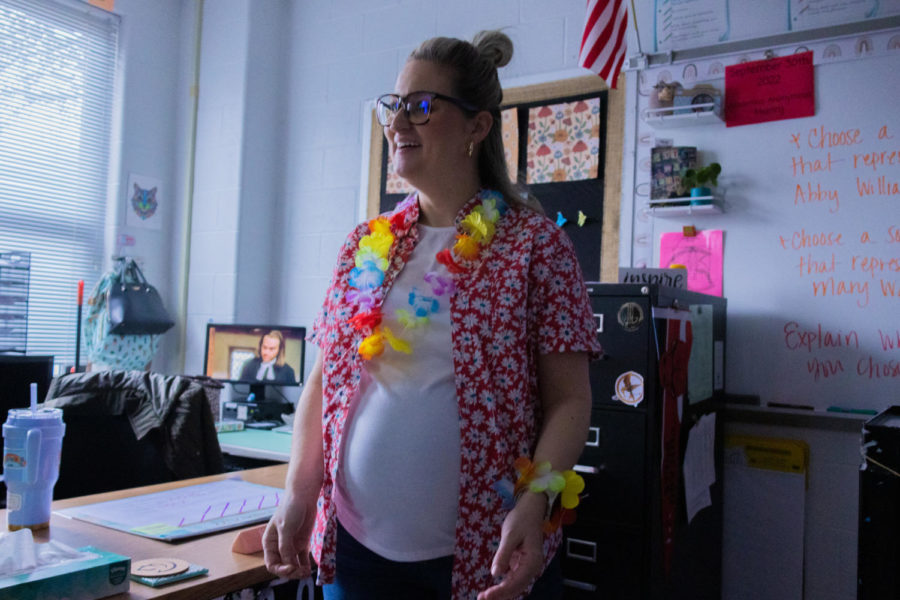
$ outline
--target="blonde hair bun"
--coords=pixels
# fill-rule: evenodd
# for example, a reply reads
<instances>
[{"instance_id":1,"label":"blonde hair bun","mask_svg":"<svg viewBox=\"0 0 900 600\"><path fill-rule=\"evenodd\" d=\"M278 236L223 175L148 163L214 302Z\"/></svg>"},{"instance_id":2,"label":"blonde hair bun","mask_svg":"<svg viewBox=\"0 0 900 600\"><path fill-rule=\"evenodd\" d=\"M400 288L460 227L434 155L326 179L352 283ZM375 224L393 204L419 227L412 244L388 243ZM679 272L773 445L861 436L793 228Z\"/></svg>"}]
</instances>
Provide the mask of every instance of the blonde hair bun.
<instances>
[{"instance_id":1,"label":"blonde hair bun","mask_svg":"<svg viewBox=\"0 0 900 600\"><path fill-rule=\"evenodd\" d=\"M474 36L472 43L483 57L487 59L497 68L503 67L509 63L513 54L513 44L510 38L505 34L498 30L488 30L480 32Z\"/></svg>"}]
</instances>

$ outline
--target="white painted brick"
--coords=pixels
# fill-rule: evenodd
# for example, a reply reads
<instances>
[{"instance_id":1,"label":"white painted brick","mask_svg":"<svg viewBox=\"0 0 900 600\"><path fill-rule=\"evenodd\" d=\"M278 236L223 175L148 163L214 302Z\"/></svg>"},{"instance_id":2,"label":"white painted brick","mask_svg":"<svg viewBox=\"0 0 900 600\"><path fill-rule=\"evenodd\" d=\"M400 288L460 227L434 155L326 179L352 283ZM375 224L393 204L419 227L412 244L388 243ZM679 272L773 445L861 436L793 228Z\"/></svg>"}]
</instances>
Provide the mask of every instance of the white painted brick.
<instances>
[{"instance_id":1,"label":"white painted brick","mask_svg":"<svg viewBox=\"0 0 900 600\"><path fill-rule=\"evenodd\" d=\"M204 64L224 64L242 62L246 56L247 28L236 15L225 14L215 6L218 2L204 4L203 29L201 39L201 51L204 57Z\"/></svg>"},{"instance_id":2,"label":"white painted brick","mask_svg":"<svg viewBox=\"0 0 900 600\"><path fill-rule=\"evenodd\" d=\"M395 64L396 66L389 90L393 91L394 87L394 82L396 81L396 77L405 65L413 51L417 48L418 44L410 44L408 45L400 46L397 50L397 54L395 58Z\"/></svg>"},{"instance_id":3,"label":"white painted brick","mask_svg":"<svg viewBox=\"0 0 900 600\"><path fill-rule=\"evenodd\" d=\"M475 0L458 0L455 2L443 2L436 5L435 16L436 30L442 35L465 39L466 33L472 27L471 8L475 3Z\"/></svg>"},{"instance_id":4,"label":"white painted brick","mask_svg":"<svg viewBox=\"0 0 900 600\"><path fill-rule=\"evenodd\" d=\"M293 56L299 65L326 64L357 55L364 51L363 42L365 35L363 24L365 18L361 15L353 15L343 18L338 18L320 22L315 27L306 30L306 35L297 38Z\"/></svg>"},{"instance_id":5,"label":"white painted brick","mask_svg":"<svg viewBox=\"0 0 900 600\"><path fill-rule=\"evenodd\" d=\"M520 74L550 72L559 70L564 67L564 45L563 38L565 30L563 18L530 23L524 23L505 32L513 39L515 51L513 58L504 73L507 77Z\"/></svg>"},{"instance_id":6,"label":"white painted brick","mask_svg":"<svg viewBox=\"0 0 900 600\"><path fill-rule=\"evenodd\" d=\"M369 53L336 63L328 73L327 100L342 101L349 99L358 99L375 98L386 90L392 89L397 73L396 68L396 51L386 51Z\"/></svg>"},{"instance_id":7,"label":"white painted brick","mask_svg":"<svg viewBox=\"0 0 900 600\"><path fill-rule=\"evenodd\" d=\"M339 146L353 144L359 148L360 140L360 123L363 109L356 98L345 101L329 103L317 110L315 118L309 119L311 126L311 130L307 138L310 144L317 147Z\"/></svg>"},{"instance_id":8,"label":"white painted brick","mask_svg":"<svg viewBox=\"0 0 900 600\"><path fill-rule=\"evenodd\" d=\"M204 141L202 144L198 143L195 153L194 164L194 180L195 188L206 185L214 179L218 166L217 147L210 142Z\"/></svg>"},{"instance_id":9,"label":"white painted brick","mask_svg":"<svg viewBox=\"0 0 900 600\"><path fill-rule=\"evenodd\" d=\"M223 232L222 231L198 233L192 236L191 257L191 267L192 273L195 269L201 273L214 273L233 272L235 263L236 231Z\"/></svg>"},{"instance_id":10,"label":"white painted brick","mask_svg":"<svg viewBox=\"0 0 900 600\"><path fill-rule=\"evenodd\" d=\"M579 66L580 48L584 24L583 17L569 17L565 19L565 33L564 46L565 66L568 68L574 68ZM590 74L591 72L585 68L584 74Z\"/></svg>"},{"instance_id":11,"label":"white painted brick","mask_svg":"<svg viewBox=\"0 0 900 600\"><path fill-rule=\"evenodd\" d=\"M376 11L388 7L394 6L398 4L398 0L332 0L332 16L351 13L364 13L375 10ZM418 4L421 4L421 0L407 0L400 3L405 5L409 8L416 8Z\"/></svg>"},{"instance_id":12,"label":"white painted brick","mask_svg":"<svg viewBox=\"0 0 900 600\"><path fill-rule=\"evenodd\" d=\"M351 186L358 187L360 174L360 157L359 146L345 146L341 147L327 148L324 152L323 181L326 187Z\"/></svg>"},{"instance_id":13,"label":"white painted brick","mask_svg":"<svg viewBox=\"0 0 900 600\"><path fill-rule=\"evenodd\" d=\"M247 41L246 32L242 35L238 30L242 28L246 29L246 25L251 7L251 0L217 0L204 3L203 22L204 32L204 38L208 37L207 31L232 39L235 43L245 47Z\"/></svg>"},{"instance_id":14,"label":"white painted brick","mask_svg":"<svg viewBox=\"0 0 900 600\"><path fill-rule=\"evenodd\" d=\"M328 75L331 70L329 66L322 64L308 66L292 63L289 87L289 96L291 100L291 118L303 121L310 119L310 115L326 104L328 81ZM342 99L336 99L339 103Z\"/></svg>"},{"instance_id":15,"label":"white painted brick","mask_svg":"<svg viewBox=\"0 0 900 600\"><path fill-rule=\"evenodd\" d=\"M287 166L286 191L288 197L300 190L318 189L322 187L323 175L324 152L318 149L295 152L291 155L292 159Z\"/></svg>"},{"instance_id":16,"label":"white painted brick","mask_svg":"<svg viewBox=\"0 0 900 600\"><path fill-rule=\"evenodd\" d=\"M186 320L185 363L184 373L201 373L204 362L206 327L207 323L213 321L215 317L212 313L189 314ZM222 319L217 322L223 322Z\"/></svg>"},{"instance_id":17,"label":"white painted brick","mask_svg":"<svg viewBox=\"0 0 900 600\"><path fill-rule=\"evenodd\" d=\"M213 284L215 276L211 273L198 273L192 272L189 278L189 286L190 292L187 307L188 314L208 313L213 311L213 299L214 291Z\"/></svg>"},{"instance_id":18,"label":"white painted brick","mask_svg":"<svg viewBox=\"0 0 900 600\"><path fill-rule=\"evenodd\" d=\"M494 0L486 2L482 0L464 0L460 2L447 2L437 3L437 27L438 35L450 36L470 41L478 31L493 29L501 29L517 25L520 21L519 0ZM477 13L477 19L472 18Z\"/></svg>"},{"instance_id":19,"label":"white painted brick","mask_svg":"<svg viewBox=\"0 0 900 600\"><path fill-rule=\"evenodd\" d=\"M195 182L198 187L210 190L232 189L238 187L240 183L241 155L241 148L233 144L223 144L217 147L205 149L197 153Z\"/></svg>"},{"instance_id":20,"label":"white painted brick","mask_svg":"<svg viewBox=\"0 0 900 600\"><path fill-rule=\"evenodd\" d=\"M289 286L285 288L285 294L283 300L283 312L290 322L295 322L311 326L322 305L330 280L330 272L328 277L298 277L293 279Z\"/></svg>"},{"instance_id":21,"label":"white painted brick","mask_svg":"<svg viewBox=\"0 0 900 600\"><path fill-rule=\"evenodd\" d=\"M203 148L213 147L222 141L223 118L224 108L220 107L198 107L196 143L198 152Z\"/></svg>"},{"instance_id":22,"label":"white painted brick","mask_svg":"<svg viewBox=\"0 0 900 600\"><path fill-rule=\"evenodd\" d=\"M223 314L233 316L235 311L236 285L236 275L231 271L230 273L216 273L214 277L213 287L214 291L213 308L212 312L215 314Z\"/></svg>"},{"instance_id":23,"label":"white painted brick","mask_svg":"<svg viewBox=\"0 0 900 600\"><path fill-rule=\"evenodd\" d=\"M215 194L202 189L199 189L194 192L191 222L192 231L194 235L201 232L210 232L218 229L218 208L215 202Z\"/></svg>"},{"instance_id":24,"label":"white painted brick","mask_svg":"<svg viewBox=\"0 0 900 600\"><path fill-rule=\"evenodd\" d=\"M204 61L200 76L198 101L200 109L206 109L212 107L220 107L230 104L241 103L243 99L243 86L235 85L235 81L243 81L246 69L246 62L236 62L222 63L213 61L207 64Z\"/></svg>"},{"instance_id":25,"label":"white painted brick","mask_svg":"<svg viewBox=\"0 0 900 600\"><path fill-rule=\"evenodd\" d=\"M218 139L224 144L240 147L243 142L244 120L244 108L243 101L239 102L234 102L223 105L220 109L221 117L221 129L218 135Z\"/></svg>"},{"instance_id":26,"label":"white painted brick","mask_svg":"<svg viewBox=\"0 0 900 600\"><path fill-rule=\"evenodd\" d=\"M289 239L285 240L286 254L292 258L292 262L299 265L304 265L302 277L318 276L318 265L320 261L321 248L320 235L316 234L305 233L296 235Z\"/></svg>"},{"instance_id":27,"label":"white painted brick","mask_svg":"<svg viewBox=\"0 0 900 600\"><path fill-rule=\"evenodd\" d=\"M521 0L521 9L520 13L522 22L528 22L550 20L554 20L560 17L566 17L577 15L581 20L582 28L586 14L586 2L583 0L553 0L552 2L545 0Z\"/></svg>"},{"instance_id":28,"label":"white painted brick","mask_svg":"<svg viewBox=\"0 0 900 600\"><path fill-rule=\"evenodd\" d=\"M425 39L432 36L435 19L435 13L433 5L422 11L410 11L407 7L395 6L381 10L365 13L364 48L368 52L378 52L386 50L395 49L400 45L412 44L416 45Z\"/></svg>"},{"instance_id":29,"label":"white painted brick","mask_svg":"<svg viewBox=\"0 0 900 600\"><path fill-rule=\"evenodd\" d=\"M237 144L220 144L216 145L205 143L201 146L198 146L195 158L195 185L214 189L235 187L239 184L241 149Z\"/></svg>"},{"instance_id":30,"label":"white painted brick","mask_svg":"<svg viewBox=\"0 0 900 600\"><path fill-rule=\"evenodd\" d=\"M348 228L344 233L337 233L325 234L320 237L321 245L319 267L318 275L325 277L330 277L336 264L337 258L351 228Z\"/></svg>"},{"instance_id":31,"label":"white painted brick","mask_svg":"<svg viewBox=\"0 0 900 600\"><path fill-rule=\"evenodd\" d=\"M216 219L215 223L218 230L223 231L238 231L240 225L239 221L240 217L240 191L237 187L228 189L216 190L209 194L214 198L217 208Z\"/></svg>"},{"instance_id":32,"label":"white painted brick","mask_svg":"<svg viewBox=\"0 0 900 600\"><path fill-rule=\"evenodd\" d=\"M346 187L342 188L325 189L313 193L303 192L292 204L288 220L291 224L288 231L321 231L326 228L333 227L334 216L354 213L357 201L357 192L353 189Z\"/></svg>"},{"instance_id":33,"label":"white painted brick","mask_svg":"<svg viewBox=\"0 0 900 600\"><path fill-rule=\"evenodd\" d=\"M292 12L291 16L293 27L311 28L318 26L319 22L330 19L332 14L332 2L329 0L307 0L309 1L291 2L291 6Z\"/></svg>"}]
</instances>

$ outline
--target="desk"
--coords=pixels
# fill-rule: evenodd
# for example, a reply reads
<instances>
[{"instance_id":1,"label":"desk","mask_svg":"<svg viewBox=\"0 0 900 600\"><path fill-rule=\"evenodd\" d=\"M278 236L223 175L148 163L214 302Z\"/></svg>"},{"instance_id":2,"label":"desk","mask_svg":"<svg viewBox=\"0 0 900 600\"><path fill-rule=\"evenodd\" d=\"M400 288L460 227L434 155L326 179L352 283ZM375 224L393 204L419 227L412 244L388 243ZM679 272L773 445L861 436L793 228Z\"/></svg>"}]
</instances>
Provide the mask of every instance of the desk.
<instances>
[{"instance_id":1,"label":"desk","mask_svg":"<svg viewBox=\"0 0 900 600\"><path fill-rule=\"evenodd\" d=\"M217 435L222 452L231 455L257 459L262 459L283 462L289 462L292 434L265 430L245 429L241 431L222 432Z\"/></svg>"},{"instance_id":2,"label":"desk","mask_svg":"<svg viewBox=\"0 0 900 600\"><path fill-rule=\"evenodd\" d=\"M54 512L51 516L50 529L35 532L36 541L43 542L53 539L75 548L89 545L130 557L134 561L157 557L171 557L180 558L209 569L209 574L159 588L153 588L131 581L129 593L109 597L115 600L149 599L164 598L168 600L208 600L236 590L274 579L265 568L261 551L251 556L231 553L232 542L239 529L199 537L176 543L169 543L130 534L58 515ZM282 488L287 470L287 464L243 471L238 473L229 473L55 501L53 510L123 498L140 494L160 491L237 476L247 481ZM1 510L3 526L6 522L6 510Z\"/></svg>"}]
</instances>

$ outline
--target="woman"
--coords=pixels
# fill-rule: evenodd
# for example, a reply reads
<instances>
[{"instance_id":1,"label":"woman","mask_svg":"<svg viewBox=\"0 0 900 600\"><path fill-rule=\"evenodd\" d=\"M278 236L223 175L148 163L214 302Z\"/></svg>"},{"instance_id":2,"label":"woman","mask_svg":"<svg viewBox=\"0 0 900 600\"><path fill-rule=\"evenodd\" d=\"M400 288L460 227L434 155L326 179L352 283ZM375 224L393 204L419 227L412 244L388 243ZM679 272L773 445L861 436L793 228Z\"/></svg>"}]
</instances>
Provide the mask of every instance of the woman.
<instances>
[{"instance_id":1,"label":"woman","mask_svg":"<svg viewBox=\"0 0 900 600\"><path fill-rule=\"evenodd\" d=\"M501 140L499 106L502 96L496 69L510 62L512 43L502 32L482 32L472 43L446 38L429 39L413 52L397 79L395 93L380 97L376 108L396 171L417 190L393 211L359 227L347 239L311 339L322 347L299 406L284 501L266 528L263 540L267 567L277 576L302 577L310 572L310 543L326 598L442 598L490 600L521 597L534 584L533 598L557 597L562 582L557 569L540 578L560 542L561 532L543 533L550 502L527 464L547 461L560 472L574 463L584 446L589 416L588 354L599 352L580 270L569 240L555 224L526 204L508 179ZM507 496L513 481L515 498Z\"/></svg>"}]
</instances>

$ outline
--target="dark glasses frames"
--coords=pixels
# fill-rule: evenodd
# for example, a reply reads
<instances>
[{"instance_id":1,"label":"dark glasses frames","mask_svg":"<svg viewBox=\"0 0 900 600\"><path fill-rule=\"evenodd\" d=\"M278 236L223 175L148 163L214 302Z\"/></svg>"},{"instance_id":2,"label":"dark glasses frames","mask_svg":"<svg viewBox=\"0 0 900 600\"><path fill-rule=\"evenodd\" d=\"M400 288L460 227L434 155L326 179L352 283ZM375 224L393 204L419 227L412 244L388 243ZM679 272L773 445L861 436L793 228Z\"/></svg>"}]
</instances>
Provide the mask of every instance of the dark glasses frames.
<instances>
[{"instance_id":1,"label":"dark glasses frames","mask_svg":"<svg viewBox=\"0 0 900 600\"><path fill-rule=\"evenodd\" d=\"M394 94L385 94L376 99L376 117L381 126L389 126L401 110L405 110L410 123L416 125L423 125L429 121L434 100L438 99L446 101L455 105L464 111L470 113L478 112L477 107L462 100L434 92L420 91L410 93L405 97Z\"/></svg>"}]
</instances>

